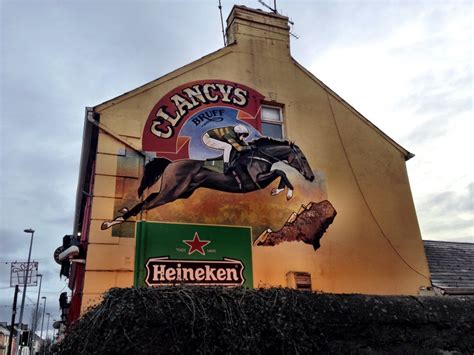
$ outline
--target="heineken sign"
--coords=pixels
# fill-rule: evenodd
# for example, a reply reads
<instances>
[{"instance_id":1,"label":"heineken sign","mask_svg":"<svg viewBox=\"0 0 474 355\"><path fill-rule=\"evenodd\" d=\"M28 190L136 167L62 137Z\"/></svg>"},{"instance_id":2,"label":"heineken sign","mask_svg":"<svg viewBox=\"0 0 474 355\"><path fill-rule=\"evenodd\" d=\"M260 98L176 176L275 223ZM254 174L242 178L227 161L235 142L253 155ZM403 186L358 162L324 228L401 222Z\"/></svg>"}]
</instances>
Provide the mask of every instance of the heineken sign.
<instances>
[{"instance_id":1,"label":"heineken sign","mask_svg":"<svg viewBox=\"0 0 474 355\"><path fill-rule=\"evenodd\" d=\"M253 287L251 247L251 229L247 227L183 224L152 222L141 222L137 223L137 234L135 269L135 286L151 286L149 287L183 284L200 285L242 286Z\"/></svg>"},{"instance_id":2,"label":"heineken sign","mask_svg":"<svg viewBox=\"0 0 474 355\"><path fill-rule=\"evenodd\" d=\"M244 266L242 261L226 258L222 261L205 261L177 260L171 260L167 257L161 258L150 258L146 265L147 276L145 282L149 286L171 285L181 283L197 285L208 285L239 286L243 285L244 281L243 272Z\"/></svg>"}]
</instances>

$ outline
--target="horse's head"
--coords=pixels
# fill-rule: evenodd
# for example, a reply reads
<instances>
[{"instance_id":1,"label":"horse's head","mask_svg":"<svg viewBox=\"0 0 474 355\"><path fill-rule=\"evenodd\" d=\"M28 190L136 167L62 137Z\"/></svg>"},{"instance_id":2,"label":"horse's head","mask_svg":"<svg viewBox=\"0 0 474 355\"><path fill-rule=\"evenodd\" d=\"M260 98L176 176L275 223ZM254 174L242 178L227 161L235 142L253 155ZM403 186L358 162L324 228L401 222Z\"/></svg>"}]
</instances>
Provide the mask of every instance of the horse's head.
<instances>
[{"instance_id":1,"label":"horse's head","mask_svg":"<svg viewBox=\"0 0 474 355\"><path fill-rule=\"evenodd\" d=\"M305 156L299 147L295 144L291 142L290 145L291 151L288 157L288 164L294 168L309 181L314 181L315 177L309 164Z\"/></svg>"},{"instance_id":2,"label":"horse's head","mask_svg":"<svg viewBox=\"0 0 474 355\"><path fill-rule=\"evenodd\" d=\"M261 137L251 142L258 152L262 153L264 157L271 157L277 161L282 161L294 168L309 181L314 181L314 175L308 162L305 156L299 147L295 144L286 140L281 140L268 137Z\"/></svg>"}]
</instances>

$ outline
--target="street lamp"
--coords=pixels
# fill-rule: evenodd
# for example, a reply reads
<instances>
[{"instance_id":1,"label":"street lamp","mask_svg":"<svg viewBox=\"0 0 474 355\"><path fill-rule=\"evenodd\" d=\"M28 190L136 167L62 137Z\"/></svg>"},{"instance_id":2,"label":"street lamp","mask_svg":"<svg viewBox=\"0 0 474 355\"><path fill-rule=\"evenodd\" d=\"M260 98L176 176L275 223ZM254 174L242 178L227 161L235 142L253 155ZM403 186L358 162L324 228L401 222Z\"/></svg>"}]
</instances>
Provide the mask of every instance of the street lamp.
<instances>
[{"instance_id":1,"label":"street lamp","mask_svg":"<svg viewBox=\"0 0 474 355\"><path fill-rule=\"evenodd\" d=\"M32 335L30 338L30 344L32 348L34 345L34 340L38 326L38 311L40 298L42 282L42 274L41 274L36 275L40 278L39 288L38 293L35 311L34 318L32 333Z\"/></svg>"},{"instance_id":2,"label":"street lamp","mask_svg":"<svg viewBox=\"0 0 474 355\"><path fill-rule=\"evenodd\" d=\"M56 329L55 326L55 322L56 324L57 320L53 318L53 332L52 339L56 338L59 332L59 329L57 329L56 335L54 329Z\"/></svg>"},{"instance_id":3,"label":"street lamp","mask_svg":"<svg viewBox=\"0 0 474 355\"><path fill-rule=\"evenodd\" d=\"M50 313L46 313L48 317L47 321L46 334L46 340L48 340L49 332L49 327Z\"/></svg>"},{"instance_id":4,"label":"street lamp","mask_svg":"<svg viewBox=\"0 0 474 355\"><path fill-rule=\"evenodd\" d=\"M29 228L30 229L25 229L24 232L27 233L31 234L29 251L27 265L26 270L26 274L24 279L23 290L21 306L20 310L19 323L19 331L17 335L17 344L21 343L20 342L22 331L22 324L24 308L26 293L28 277L30 260L31 256L32 247L34 232L35 232L33 229Z\"/></svg>"},{"instance_id":5,"label":"street lamp","mask_svg":"<svg viewBox=\"0 0 474 355\"><path fill-rule=\"evenodd\" d=\"M40 335L41 341L42 342L43 329L44 319L46 304L46 299L48 298L44 296L40 298L44 299L43 311L41 327L41 331Z\"/></svg>"}]
</instances>

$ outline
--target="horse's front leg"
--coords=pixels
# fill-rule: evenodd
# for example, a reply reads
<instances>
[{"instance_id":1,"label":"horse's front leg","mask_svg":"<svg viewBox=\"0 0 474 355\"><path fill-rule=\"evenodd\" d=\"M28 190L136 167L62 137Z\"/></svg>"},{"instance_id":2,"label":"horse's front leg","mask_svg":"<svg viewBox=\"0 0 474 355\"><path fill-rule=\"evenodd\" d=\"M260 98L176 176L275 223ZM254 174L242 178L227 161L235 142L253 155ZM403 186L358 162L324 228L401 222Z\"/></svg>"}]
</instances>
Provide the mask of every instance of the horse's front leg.
<instances>
[{"instance_id":1,"label":"horse's front leg","mask_svg":"<svg viewBox=\"0 0 474 355\"><path fill-rule=\"evenodd\" d=\"M137 204L132 208L130 210L126 207L123 208L117 211L123 215L115 217L112 221L104 221L101 226L101 229L104 230L116 225L122 224L130 218L136 215L142 210L145 203L149 200L150 200L154 199L157 194L158 196L158 193L153 193L149 196L148 196L146 200Z\"/></svg>"},{"instance_id":2,"label":"horse's front leg","mask_svg":"<svg viewBox=\"0 0 474 355\"><path fill-rule=\"evenodd\" d=\"M293 192L294 188L293 186L287 177L285 172L281 170L276 169L267 173L263 173L258 176L260 182L268 181L268 180L272 181L279 177L280 177L280 182L277 188L272 188L271 195L273 196L277 195L283 191L287 187L288 188L286 197L289 201L293 196Z\"/></svg>"},{"instance_id":3,"label":"horse's front leg","mask_svg":"<svg viewBox=\"0 0 474 355\"><path fill-rule=\"evenodd\" d=\"M285 172L281 170L275 170L280 178L280 182L278 188L279 189L284 190L285 185L287 188L287 192L286 196L287 200L290 200L293 196L294 187L293 186L289 180Z\"/></svg>"}]
</instances>

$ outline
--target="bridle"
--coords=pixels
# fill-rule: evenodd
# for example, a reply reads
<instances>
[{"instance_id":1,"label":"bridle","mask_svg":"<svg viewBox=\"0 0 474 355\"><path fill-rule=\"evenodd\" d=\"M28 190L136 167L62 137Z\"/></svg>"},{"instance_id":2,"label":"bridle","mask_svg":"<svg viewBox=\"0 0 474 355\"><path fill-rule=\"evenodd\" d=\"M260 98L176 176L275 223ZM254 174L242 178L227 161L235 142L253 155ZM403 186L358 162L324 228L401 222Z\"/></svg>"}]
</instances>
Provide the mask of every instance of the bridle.
<instances>
[{"instance_id":1,"label":"bridle","mask_svg":"<svg viewBox=\"0 0 474 355\"><path fill-rule=\"evenodd\" d=\"M297 162L298 168L296 168L300 174L304 176L304 172L303 168L304 164L302 163L302 159L300 156L299 152L296 150L294 145L290 143L290 147L293 153L293 160L296 160Z\"/></svg>"},{"instance_id":2,"label":"bridle","mask_svg":"<svg viewBox=\"0 0 474 355\"><path fill-rule=\"evenodd\" d=\"M270 165L272 165L277 162L281 162L289 165L292 166L289 160L286 161L278 158L262 151L260 149L258 152L263 155L267 157L268 159L263 158L255 156L255 152L256 148L252 149L251 161L255 159L256 160L264 161ZM304 176L304 171L302 167L303 166L299 152L294 148L296 147L292 144L288 144L290 148L293 153L293 160L297 160L297 169L295 166L295 168L300 174Z\"/></svg>"}]
</instances>

